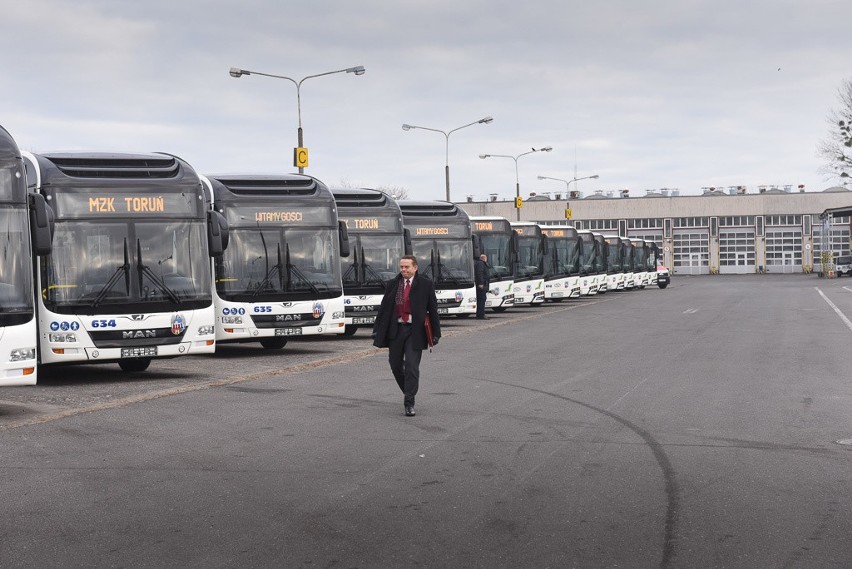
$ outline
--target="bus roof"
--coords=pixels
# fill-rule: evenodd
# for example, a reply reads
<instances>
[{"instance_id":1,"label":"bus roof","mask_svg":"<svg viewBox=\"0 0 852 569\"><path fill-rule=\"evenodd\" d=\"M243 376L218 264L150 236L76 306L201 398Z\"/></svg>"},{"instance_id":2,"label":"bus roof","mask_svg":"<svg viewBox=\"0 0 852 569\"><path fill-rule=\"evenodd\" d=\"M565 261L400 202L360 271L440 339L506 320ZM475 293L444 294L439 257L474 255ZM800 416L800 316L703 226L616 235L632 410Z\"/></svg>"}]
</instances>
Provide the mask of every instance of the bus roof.
<instances>
[{"instance_id":1,"label":"bus roof","mask_svg":"<svg viewBox=\"0 0 852 569\"><path fill-rule=\"evenodd\" d=\"M400 214L400 209L396 201L390 196L380 191L371 189L362 188L360 189L333 189L332 193L339 210L350 210L354 211L371 210L374 212L385 211L392 212L398 215Z\"/></svg>"},{"instance_id":2,"label":"bus roof","mask_svg":"<svg viewBox=\"0 0 852 569\"><path fill-rule=\"evenodd\" d=\"M300 197L315 203L319 197L321 201L333 202L333 196L326 186L319 180L310 176L297 174L220 174L220 175L206 175L212 186L214 197L214 203L226 198L267 198L272 197L285 198L298 204Z\"/></svg>"}]
</instances>

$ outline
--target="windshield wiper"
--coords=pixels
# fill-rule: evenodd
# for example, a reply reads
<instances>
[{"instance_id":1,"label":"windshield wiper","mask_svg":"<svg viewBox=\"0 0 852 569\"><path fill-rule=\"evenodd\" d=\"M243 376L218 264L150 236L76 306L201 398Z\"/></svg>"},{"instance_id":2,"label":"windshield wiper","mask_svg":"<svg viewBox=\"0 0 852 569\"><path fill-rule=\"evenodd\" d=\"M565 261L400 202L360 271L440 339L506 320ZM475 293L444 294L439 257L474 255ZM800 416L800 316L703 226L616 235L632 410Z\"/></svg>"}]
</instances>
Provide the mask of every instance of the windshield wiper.
<instances>
[{"instance_id":1,"label":"windshield wiper","mask_svg":"<svg viewBox=\"0 0 852 569\"><path fill-rule=\"evenodd\" d=\"M363 247L361 247L361 257L362 261L361 265L364 276L364 280L363 284L365 285L373 283L376 283L384 286L384 282L380 275L365 261L365 256L363 251ZM371 278L367 280L366 275L368 272L371 274Z\"/></svg>"},{"instance_id":2,"label":"windshield wiper","mask_svg":"<svg viewBox=\"0 0 852 569\"><path fill-rule=\"evenodd\" d=\"M342 276L342 281L345 283L349 282L353 282L357 284L359 280L357 275L358 259L358 248L357 246L353 248L353 261L351 265L349 265L346 271ZM350 281L350 278L353 272L355 272L355 278Z\"/></svg>"},{"instance_id":3,"label":"windshield wiper","mask_svg":"<svg viewBox=\"0 0 852 569\"><path fill-rule=\"evenodd\" d=\"M129 266L129 259L127 243L127 239L125 236L124 241L124 264L117 267L109 279L95 297L92 302L92 307L95 308L102 302L109 292L119 280L122 274L124 274L126 293L129 297L130 279Z\"/></svg>"},{"instance_id":4,"label":"windshield wiper","mask_svg":"<svg viewBox=\"0 0 852 569\"><path fill-rule=\"evenodd\" d=\"M281 253L280 242L277 245L277 263L270 268L263 280L258 285L258 286L252 294L252 298L257 297L270 282L274 274L278 273L279 285L279 289L283 290L284 288Z\"/></svg>"},{"instance_id":5,"label":"windshield wiper","mask_svg":"<svg viewBox=\"0 0 852 569\"><path fill-rule=\"evenodd\" d=\"M318 295L319 291L315 285L308 279L305 276L298 268L290 262L290 258L289 243L285 247L285 254L287 274L287 281L291 290L292 290L292 276L294 275L306 284L307 284L313 293Z\"/></svg>"},{"instance_id":6,"label":"windshield wiper","mask_svg":"<svg viewBox=\"0 0 852 569\"><path fill-rule=\"evenodd\" d=\"M174 304L180 304L180 298L177 293L168 287L159 275L158 275L146 265L142 261L141 239L137 239L137 267L139 275L139 279L140 295L142 291L144 283L144 276L147 276Z\"/></svg>"}]
</instances>

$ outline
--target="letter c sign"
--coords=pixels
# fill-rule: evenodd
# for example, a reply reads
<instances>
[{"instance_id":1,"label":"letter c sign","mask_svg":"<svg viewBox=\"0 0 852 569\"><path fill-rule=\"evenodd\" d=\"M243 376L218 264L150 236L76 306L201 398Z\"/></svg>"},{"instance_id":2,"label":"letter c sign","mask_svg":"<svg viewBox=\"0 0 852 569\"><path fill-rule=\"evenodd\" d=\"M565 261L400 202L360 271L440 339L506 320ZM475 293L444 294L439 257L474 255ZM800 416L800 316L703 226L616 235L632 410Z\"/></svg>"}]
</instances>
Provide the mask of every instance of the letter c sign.
<instances>
[{"instance_id":1,"label":"letter c sign","mask_svg":"<svg viewBox=\"0 0 852 569\"><path fill-rule=\"evenodd\" d=\"M303 168L308 166L308 149L304 147L298 147L294 149L294 166L296 167Z\"/></svg>"}]
</instances>

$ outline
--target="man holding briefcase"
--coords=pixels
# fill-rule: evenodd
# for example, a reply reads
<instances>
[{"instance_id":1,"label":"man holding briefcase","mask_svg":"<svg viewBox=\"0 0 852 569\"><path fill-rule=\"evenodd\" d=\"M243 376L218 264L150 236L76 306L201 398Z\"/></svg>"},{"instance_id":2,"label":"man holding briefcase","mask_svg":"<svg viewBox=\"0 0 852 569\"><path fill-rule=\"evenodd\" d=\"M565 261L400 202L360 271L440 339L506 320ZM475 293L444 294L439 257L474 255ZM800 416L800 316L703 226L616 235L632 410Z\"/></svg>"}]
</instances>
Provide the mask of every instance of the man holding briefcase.
<instances>
[{"instance_id":1,"label":"man holding briefcase","mask_svg":"<svg viewBox=\"0 0 852 569\"><path fill-rule=\"evenodd\" d=\"M433 282L417 273L417 262L415 256L407 255L400 259L400 274L394 279L388 282L375 322L372 335L375 347L389 347L389 361L392 372L404 396L405 417L415 417L415 399L419 386L419 366L423 350L430 346L425 323L427 317L431 326L432 338L431 345L437 345L440 337L440 322L437 312L437 302Z\"/></svg>"}]
</instances>

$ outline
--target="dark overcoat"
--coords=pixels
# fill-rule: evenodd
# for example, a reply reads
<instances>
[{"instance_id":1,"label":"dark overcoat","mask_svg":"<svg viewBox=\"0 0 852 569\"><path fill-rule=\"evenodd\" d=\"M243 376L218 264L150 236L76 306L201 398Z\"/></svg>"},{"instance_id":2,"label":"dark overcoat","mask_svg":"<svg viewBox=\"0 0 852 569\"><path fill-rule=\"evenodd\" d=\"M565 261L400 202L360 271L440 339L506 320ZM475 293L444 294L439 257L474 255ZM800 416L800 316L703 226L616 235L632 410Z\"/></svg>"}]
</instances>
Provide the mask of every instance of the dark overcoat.
<instances>
[{"instance_id":1,"label":"dark overcoat","mask_svg":"<svg viewBox=\"0 0 852 569\"><path fill-rule=\"evenodd\" d=\"M412 330L412 339L416 348L423 350L428 348L424 323L428 312L434 338L439 338L441 334L434 284L430 279L420 276L418 271L412 279L409 297L411 308ZM389 347L390 340L396 337L399 324L395 311L396 294L399 286L403 286L403 278L399 273L396 278L388 283L376 319L373 330L374 346L382 348Z\"/></svg>"}]
</instances>

